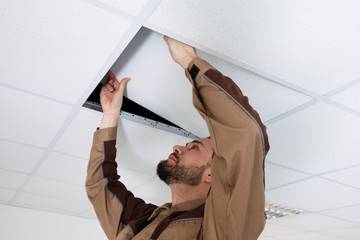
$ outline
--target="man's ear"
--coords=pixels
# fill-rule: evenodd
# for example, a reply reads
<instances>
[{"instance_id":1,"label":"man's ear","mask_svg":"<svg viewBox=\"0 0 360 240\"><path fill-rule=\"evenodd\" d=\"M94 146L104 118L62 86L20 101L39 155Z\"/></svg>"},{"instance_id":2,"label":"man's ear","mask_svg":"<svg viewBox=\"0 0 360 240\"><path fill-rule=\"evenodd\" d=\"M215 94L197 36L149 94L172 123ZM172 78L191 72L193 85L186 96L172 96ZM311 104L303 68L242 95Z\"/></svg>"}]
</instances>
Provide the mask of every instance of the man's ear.
<instances>
[{"instance_id":1,"label":"man's ear","mask_svg":"<svg viewBox=\"0 0 360 240\"><path fill-rule=\"evenodd\" d=\"M206 183L211 183L211 169L209 166L209 168L205 170L204 174L204 176L205 174L204 179Z\"/></svg>"}]
</instances>

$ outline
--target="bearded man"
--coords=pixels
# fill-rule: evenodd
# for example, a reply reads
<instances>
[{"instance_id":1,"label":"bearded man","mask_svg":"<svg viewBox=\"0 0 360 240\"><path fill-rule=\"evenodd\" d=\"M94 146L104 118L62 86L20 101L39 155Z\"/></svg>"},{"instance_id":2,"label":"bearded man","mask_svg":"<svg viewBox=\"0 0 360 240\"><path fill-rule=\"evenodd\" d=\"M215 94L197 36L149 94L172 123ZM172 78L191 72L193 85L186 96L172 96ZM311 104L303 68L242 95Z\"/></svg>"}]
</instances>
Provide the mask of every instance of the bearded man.
<instances>
[{"instance_id":1,"label":"bearded man","mask_svg":"<svg viewBox=\"0 0 360 240\"><path fill-rule=\"evenodd\" d=\"M101 89L100 98L104 114L99 128L94 135L86 182L86 188L89 200L93 205L100 224L109 239L123 240L128 239L169 239L173 240L196 239L213 240L211 239L248 240L257 239L265 226L264 167L264 159L269 149L269 145L265 127L256 111L250 106L247 98L230 78L224 76L208 63L197 56L194 48L170 38L164 37L174 61L182 67L193 88L193 100L194 106L207 123L210 137L197 139L182 146L176 145L167 159L160 162L157 168L157 175L171 188L172 202L159 206L147 203L136 197L118 180L115 148L117 129L122 102L124 87L130 79L126 78L119 83L114 75L109 71L110 81Z\"/></svg>"}]
</instances>

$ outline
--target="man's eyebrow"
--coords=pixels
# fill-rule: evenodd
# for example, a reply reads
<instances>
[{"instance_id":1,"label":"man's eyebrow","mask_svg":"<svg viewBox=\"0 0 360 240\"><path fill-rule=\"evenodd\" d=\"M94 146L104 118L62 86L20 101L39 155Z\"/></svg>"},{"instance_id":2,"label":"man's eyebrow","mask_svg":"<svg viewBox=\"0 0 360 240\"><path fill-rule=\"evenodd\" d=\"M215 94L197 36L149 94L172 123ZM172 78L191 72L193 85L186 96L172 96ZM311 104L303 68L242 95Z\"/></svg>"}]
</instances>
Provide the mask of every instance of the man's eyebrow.
<instances>
[{"instance_id":1,"label":"man's eyebrow","mask_svg":"<svg viewBox=\"0 0 360 240\"><path fill-rule=\"evenodd\" d=\"M204 145L201 141L195 140L194 139L191 143L196 143L201 144L204 148ZM187 144L184 146L186 146L190 143L185 143Z\"/></svg>"}]
</instances>

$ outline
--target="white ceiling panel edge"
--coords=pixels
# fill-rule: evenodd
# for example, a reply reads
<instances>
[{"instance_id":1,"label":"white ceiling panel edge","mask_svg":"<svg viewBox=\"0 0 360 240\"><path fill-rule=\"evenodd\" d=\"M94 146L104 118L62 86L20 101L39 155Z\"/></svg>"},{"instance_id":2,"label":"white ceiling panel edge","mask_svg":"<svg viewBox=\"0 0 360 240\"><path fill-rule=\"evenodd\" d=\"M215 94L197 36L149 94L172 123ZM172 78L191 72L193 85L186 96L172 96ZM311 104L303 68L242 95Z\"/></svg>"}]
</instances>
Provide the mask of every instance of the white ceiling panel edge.
<instances>
[{"instance_id":1,"label":"white ceiling panel edge","mask_svg":"<svg viewBox=\"0 0 360 240\"><path fill-rule=\"evenodd\" d=\"M256 67L246 63L233 58L222 53L216 51L203 45L186 38L173 32L171 32L166 29L157 26L151 23L147 22L144 26L152 30L171 37L190 45L194 47L210 54L223 60L238 66L253 73L272 81L286 87L306 95L315 98L319 95L287 81L277 76L270 73L264 71Z\"/></svg>"},{"instance_id":2,"label":"white ceiling panel edge","mask_svg":"<svg viewBox=\"0 0 360 240\"><path fill-rule=\"evenodd\" d=\"M124 50L132 39L143 25L161 1L162 0L150 0L144 7L138 16L135 18L130 26L124 34L112 53L104 64L91 83L78 100L60 128L58 132L52 140L41 157L20 188L18 188L16 192L9 202L13 203L33 176L34 176L37 171L48 156L59 140L76 116L81 109L83 104L95 88L106 73ZM98 7L102 8L102 5L98 5ZM118 11L114 14L117 14L121 11ZM104 10L108 11L108 8L104 9Z\"/></svg>"},{"instance_id":3,"label":"white ceiling panel edge","mask_svg":"<svg viewBox=\"0 0 360 240\"><path fill-rule=\"evenodd\" d=\"M147 22L143 26L162 34L169 36L192 46L198 49L208 53L223 60L238 66L253 73L265 78L278 84L303 94L308 96L314 98L317 102L320 101L355 115L360 116L360 113L339 103L335 101L330 99L329 97L336 93L339 93L359 83L360 79L350 81L346 84L335 89L323 95L321 95L289 82L277 76L270 73L264 71L256 67L228 56L222 53L218 52L203 45L192 41L182 36L163 28L157 26L151 23ZM297 110L292 110L285 114L281 117L277 117L271 120L270 119L271 123L282 119L307 107L312 105L315 102L311 102L309 105L305 104L297 108Z\"/></svg>"},{"instance_id":4,"label":"white ceiling panel edge","mask_svg":"<svg viewBox=\"0 0 360 240\"><path fill-rule=\"evenodd\" d=\"M95 6L104 10L108 12L112 13L121 17L127 19L131 21L134 21L135 17L128 13L116 8L112 6L102 2L98 0L82 0L84 1ZM148 8L152 8L152 6L147 6ZM142 14L143 13L139 14L142 15Z\"/></svg>"}]
</instances>

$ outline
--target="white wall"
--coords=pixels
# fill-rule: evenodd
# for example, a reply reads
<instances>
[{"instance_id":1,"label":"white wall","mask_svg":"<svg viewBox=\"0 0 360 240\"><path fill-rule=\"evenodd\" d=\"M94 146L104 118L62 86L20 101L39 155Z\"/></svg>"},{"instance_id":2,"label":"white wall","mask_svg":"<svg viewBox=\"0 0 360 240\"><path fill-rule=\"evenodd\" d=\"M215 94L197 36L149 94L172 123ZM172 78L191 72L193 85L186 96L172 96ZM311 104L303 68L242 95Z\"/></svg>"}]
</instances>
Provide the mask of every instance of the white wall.
<instances>
[{"instance_id":1,"label":"white wall","mask_svg":"<svg viewBox=\"0 0 360 240\"><path fill-rule=\"evenodd\" d=\"M4 205L0 205L0 239L9 240L27 239L48 240L67 240L78 239L95 240L107 239L96 219L95 220L65 215L34 210Z\"/></svg>"}]
</instances>

